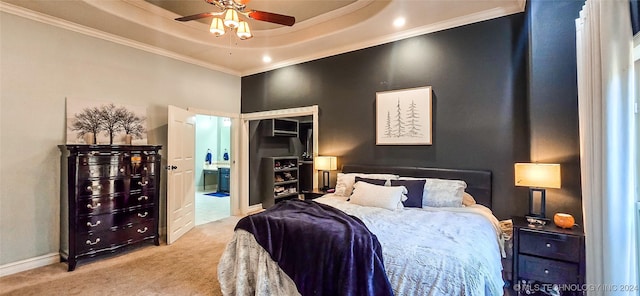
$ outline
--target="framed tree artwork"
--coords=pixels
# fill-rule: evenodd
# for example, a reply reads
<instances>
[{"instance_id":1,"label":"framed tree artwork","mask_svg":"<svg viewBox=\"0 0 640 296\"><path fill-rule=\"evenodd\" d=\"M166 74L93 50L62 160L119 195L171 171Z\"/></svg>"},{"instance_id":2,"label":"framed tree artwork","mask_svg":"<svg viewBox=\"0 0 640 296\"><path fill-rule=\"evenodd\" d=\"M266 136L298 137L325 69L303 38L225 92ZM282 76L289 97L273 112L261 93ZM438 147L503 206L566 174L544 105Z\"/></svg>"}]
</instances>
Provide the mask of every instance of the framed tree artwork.
<instances>
[{"instance_id":1,"label":"framed tree artwork","mask_svg":"<svg viewBox=\"0 0 640 296\"><path fill-rule=\"evenodd\" d=\"M67 98L67 144L107 144L111 145L124 144L129 144L142 145L147 144L147 136L146 107L142 106L126 105L110 103L104 103L72 99Z\"/></svg>"},{"instance_id":2,"label":"framed tree artwork","mask_svg":"<svg viewBox=\"0 0 640 296\"><path fill-rule=\"evenodd\" d=\"M432 145L432 86L381 92L376 92L376 145Z\"/></svg>"}]
</instances>

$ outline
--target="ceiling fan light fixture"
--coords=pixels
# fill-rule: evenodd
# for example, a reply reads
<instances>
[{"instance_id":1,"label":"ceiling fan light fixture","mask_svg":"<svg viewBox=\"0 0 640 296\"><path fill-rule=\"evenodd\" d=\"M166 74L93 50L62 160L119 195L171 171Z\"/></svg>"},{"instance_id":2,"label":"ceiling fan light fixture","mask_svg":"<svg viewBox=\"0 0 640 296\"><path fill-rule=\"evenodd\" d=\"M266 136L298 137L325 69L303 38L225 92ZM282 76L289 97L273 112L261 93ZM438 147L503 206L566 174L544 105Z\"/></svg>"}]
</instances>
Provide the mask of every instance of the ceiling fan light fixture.
<instances>
[{"instance_id":1,"label":"ceiling fan light fixture","mask_svg":"<svg viewBox=\"0 0 640 296\"><path fill-rule=\"evenodd\" d=\"M210 32L214 34L217 37L221 36L225 34L225 29L223 24L223 20L219 18L213 18L210 28Z\"/></svg>"},{"instance_id":2,"label":"ceiling fan light fixture","mask_svg":"<svg viewBox=\"0 0 640 296\"><path fill-rule=\"evenodd\" d=\"M234 29L238 27L239 23L239 19L237 11L233 9L227 9L224 14L224 25L232 29Z\"/></svg>"},{"instance_id":3,"label":"ceiling fan light fixture","mask_svg":"<svg viewBox=\"0 0 640 296\"><path fill-rule=\"evenodd\" d=\"M242 40L245 40L250 38L253 37L250 30L249 24L245 21L240 21L238 25L237 31L236 33L238 37Z\"/></svg>"}]
</instances>

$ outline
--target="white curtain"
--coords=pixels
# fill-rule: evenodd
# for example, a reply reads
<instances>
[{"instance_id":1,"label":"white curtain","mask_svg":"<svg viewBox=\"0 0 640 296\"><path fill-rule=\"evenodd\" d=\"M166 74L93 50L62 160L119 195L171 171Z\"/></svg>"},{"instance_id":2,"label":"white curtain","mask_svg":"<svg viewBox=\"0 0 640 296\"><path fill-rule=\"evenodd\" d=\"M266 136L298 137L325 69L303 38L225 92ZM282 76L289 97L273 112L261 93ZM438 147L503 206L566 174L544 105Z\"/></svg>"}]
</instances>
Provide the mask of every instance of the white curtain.
<instances>
[{"instance_id":1,"label":"white curtain","mask_svg":"<svg viewBox=\"0 0 640 296\"><path fill-rule=\"evenodd\" d=\"M637 285L636 230L634 185L635 181L635 130L633 108L633 64L632 51L633 45L628 0L587 0L576 22L578 71L580 147L583 207L586 239L586 281L589 295L639 295L639 291L622 291L622 285ZM609 285L607 289L599 285Z\"/></svg>"}]
</instances>

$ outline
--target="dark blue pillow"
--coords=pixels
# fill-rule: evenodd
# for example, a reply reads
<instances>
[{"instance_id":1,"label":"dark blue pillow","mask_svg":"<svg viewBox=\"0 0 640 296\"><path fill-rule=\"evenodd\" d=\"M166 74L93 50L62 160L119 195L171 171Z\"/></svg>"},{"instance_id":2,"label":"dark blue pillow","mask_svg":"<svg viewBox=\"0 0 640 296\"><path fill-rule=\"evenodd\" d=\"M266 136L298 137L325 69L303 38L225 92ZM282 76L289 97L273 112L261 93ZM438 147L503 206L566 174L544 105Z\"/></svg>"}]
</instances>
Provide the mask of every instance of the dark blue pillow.
<instances>
[{"instance_id":1,"label":"dark blue pillow","mask_svg":"<svg viewBox=\"0 0 640 296\"><path fill-rule=\"evenodd\" d=\"M376 179L364 178L356 176L355 178L355 182L361 181L367 183L375 185L385 186L386 180Z\"/></svg>"},{"instance_id":2,"label":"dark blue pillow","mask_svg":"<svg viewBox=\"0 0 640 296\"><path fill-rule=\"evenodd\" d=\"M403 201L403 205L406 207L411 207L422 208L422 203L424 187L426 180L391 180L391 186L405 186L408 192L406 196L407 196L407 200Z\"/></svg>"}]
</instances>

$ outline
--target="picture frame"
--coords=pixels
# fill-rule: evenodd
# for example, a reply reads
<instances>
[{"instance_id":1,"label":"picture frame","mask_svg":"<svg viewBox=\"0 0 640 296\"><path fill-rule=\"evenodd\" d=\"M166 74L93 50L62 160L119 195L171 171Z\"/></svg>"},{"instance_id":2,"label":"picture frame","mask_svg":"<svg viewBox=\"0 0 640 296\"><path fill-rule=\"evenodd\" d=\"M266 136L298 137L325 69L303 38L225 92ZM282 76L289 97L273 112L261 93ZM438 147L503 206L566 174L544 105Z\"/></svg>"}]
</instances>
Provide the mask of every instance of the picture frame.
<instances>
[{"instance_id":1,"label":"picture frame","mask_svg":"<svg viewBox=\"0 0 640 296\"><path fill-rule=\"evenodd\" d=\"M399 90L376 92L376 145L432 145L432 86L421 87Z\"/></svg>"},{"instance_id":2,"label":"picture frame","mask_svg":"<svg viewBox=\"0 0 640 296\"><path fill-rule=\"evenodd\" d=\"M90 101L86 100L71 98L66 98L66 144L109 145L147 145L147 110L145 106L140 106L107 102Z\"/></svg>"}]
</instances>

